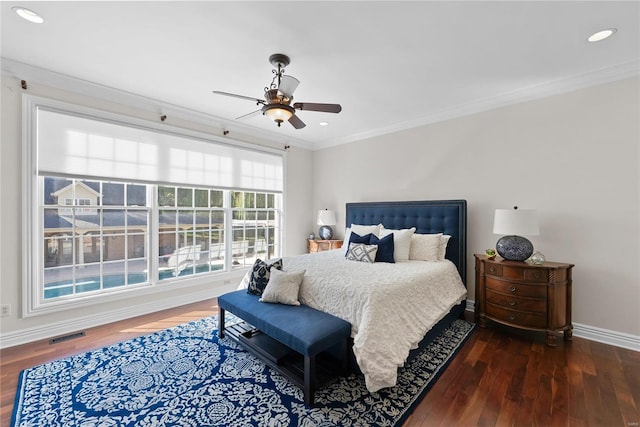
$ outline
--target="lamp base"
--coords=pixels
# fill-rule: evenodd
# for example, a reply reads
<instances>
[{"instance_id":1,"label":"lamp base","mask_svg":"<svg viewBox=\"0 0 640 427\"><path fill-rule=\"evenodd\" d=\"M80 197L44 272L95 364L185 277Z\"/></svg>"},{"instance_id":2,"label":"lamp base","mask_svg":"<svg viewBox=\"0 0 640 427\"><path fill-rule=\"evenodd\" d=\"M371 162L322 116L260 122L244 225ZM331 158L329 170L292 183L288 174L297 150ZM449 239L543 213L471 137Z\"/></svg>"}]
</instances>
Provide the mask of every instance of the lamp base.
<instances>
[{"instance_id":1,"label":"lamp base","mask_svg":"<svg viewBox=\"0 0 640 427\"><path fill-rule=\"evenodd\" d=\"M499 255L506 260L519 261L524 261L532 255L533 251L533 245L529 240L523 237L514 235L504 236L497 241L496 245L496 249Z\"/></svg>"},{"instance_id":2,"label":"lamp base","mask_svg":"<svg viewBox=\"0 0 640 427\"><path fill-rule=\"evenodd\" d=\"M318 234L321 240L330 240L333 236L333 231L331 227L329 226L320 226Z\"/></svg>"}]
</instances>

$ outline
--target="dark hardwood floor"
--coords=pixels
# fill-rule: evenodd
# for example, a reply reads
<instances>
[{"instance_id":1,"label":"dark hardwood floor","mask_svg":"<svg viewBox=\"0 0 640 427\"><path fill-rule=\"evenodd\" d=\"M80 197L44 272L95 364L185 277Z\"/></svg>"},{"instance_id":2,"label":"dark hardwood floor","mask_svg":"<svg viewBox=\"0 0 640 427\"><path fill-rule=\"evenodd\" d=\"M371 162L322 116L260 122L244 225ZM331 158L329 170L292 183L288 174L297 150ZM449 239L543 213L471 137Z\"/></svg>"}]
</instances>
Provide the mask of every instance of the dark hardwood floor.
<instances>
[{"instance_id":1,"label":"dark hardwood floor","mask_svg":"<svg viewBox=\"0 0 640 427\"><path fill-rule=\"evenodd\" d=\"M517 332L497 326L485 329L478 328L406 422L404 427L451 426L611 426L640 427L640 353L578 338L567 344L559 339L557 348L546 347L543 334ZM217 313L217 302L213 299L86 330L86 336L50 345L46 340L0 350L0 426L9 426L19 372L23 369L42 363L100 347Z\"/></svg>"}]
</instances>

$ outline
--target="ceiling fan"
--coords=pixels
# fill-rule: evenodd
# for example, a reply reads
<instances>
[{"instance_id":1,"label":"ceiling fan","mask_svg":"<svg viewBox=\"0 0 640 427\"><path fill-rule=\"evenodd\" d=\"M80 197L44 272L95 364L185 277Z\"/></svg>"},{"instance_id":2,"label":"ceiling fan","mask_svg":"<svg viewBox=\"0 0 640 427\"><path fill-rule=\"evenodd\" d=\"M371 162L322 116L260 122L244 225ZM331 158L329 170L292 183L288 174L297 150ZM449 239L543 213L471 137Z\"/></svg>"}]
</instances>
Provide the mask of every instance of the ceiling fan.
<instances>
[{"instance_id":1,"label":"ceiling fan","mask_svg":"<svg viewBox=\"0 0 640 427\"><path fill-rule=\"evenodd\" d=\"M295 110L303 110L334 113L339 113L342 109L339 104L331 104L298 102L291 104L293 100L293 93L299 84L299 80L292 76L288 75L284 75L285 67L289 65L290 59L287 55L281 54L274 54L269 57L269 62L276 68L271 72L275 74L269 87L264 87L264 95L265 99L261 99L220 91L212 91L215 94L234 97L254 101L258 105L262 105L261 109L255 111L237 118L240 119L252 116L261 112L264 115L275 121L278 127L286 120L297 129L305 128L306 124L295 114Z\"/></svg>"}]
</instances>

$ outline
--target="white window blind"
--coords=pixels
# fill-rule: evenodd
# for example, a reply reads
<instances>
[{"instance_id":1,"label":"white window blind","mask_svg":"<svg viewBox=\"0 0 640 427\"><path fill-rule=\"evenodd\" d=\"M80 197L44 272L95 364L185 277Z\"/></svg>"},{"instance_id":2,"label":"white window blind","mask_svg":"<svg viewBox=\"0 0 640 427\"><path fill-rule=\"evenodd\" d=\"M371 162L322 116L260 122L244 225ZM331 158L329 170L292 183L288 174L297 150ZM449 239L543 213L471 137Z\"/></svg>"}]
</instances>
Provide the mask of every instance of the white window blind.
<instances>
[{"instance_id":1,"label":"white window blind","mask_svg":"<svg viewBox=\"0 0 640 427\"><path fill-rule=\"evenodd\" d=\"M38 107L37 111L38 171L40 175L60 175L156 182L183 185L283 192L283 157L277 154L198 139L53 111Z\"/></svg>"}]
</instances>

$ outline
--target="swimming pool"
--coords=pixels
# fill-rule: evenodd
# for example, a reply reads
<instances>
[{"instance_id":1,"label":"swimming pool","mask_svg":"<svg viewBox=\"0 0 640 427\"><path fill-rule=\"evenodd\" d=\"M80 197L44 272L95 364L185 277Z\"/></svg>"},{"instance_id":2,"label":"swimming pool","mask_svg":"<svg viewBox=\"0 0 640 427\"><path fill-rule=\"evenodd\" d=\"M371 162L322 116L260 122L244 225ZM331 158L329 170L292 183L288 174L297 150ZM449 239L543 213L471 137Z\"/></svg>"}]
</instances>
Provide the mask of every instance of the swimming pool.
<instances>
[{"instance_id":1,"label":"swimming pool","mask_svg":"<svg viewBox=\"0 0 640 427\"><path fill-rule=\"evenodd\" d=\"M110 289L131 285L147 283L149 281L147 272L125 273L105 275L102 278L102 288L99 276L80 278L75 282L75 294L97 291L101 289ZM72 280L68 279L60 281L45 283L44 296L45 299L51 299L74 294L74 285ZM194 268L186 268L179 273L178 277L189 276L189 275L206 273L223 269L223 265L210 265L204 264L199 265ZM173 270L163 270L159 272L159 280L175 278Z\"/></svg>"}]
</instances>

